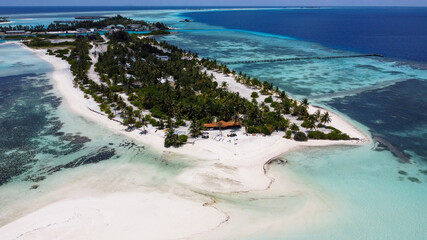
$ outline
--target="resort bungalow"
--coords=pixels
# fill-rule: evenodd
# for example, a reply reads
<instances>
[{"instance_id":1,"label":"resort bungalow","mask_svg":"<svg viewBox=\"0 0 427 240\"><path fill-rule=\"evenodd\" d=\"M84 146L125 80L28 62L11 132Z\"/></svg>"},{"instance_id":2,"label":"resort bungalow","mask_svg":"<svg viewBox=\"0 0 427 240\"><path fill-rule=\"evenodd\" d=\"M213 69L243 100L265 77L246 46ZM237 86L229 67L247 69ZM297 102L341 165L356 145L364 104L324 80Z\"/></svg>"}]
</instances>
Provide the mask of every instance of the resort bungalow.
<instances>
[{"instance_id":1,"label":"resort bungalow","mask_svg":"<svg viewBox=\"0 0 427 240\"><path fill-rule=\"evenodd\" d=\"M164 84L168 82L174 82L174 78L171 76L170 76L166 78L161 77L163 78L159 78L157 79L160 83Z\"/></svg>"},{"instance_id":2,"label":"resort bungalow","mask_svg":"<svg viewBox=\"0 0 427 240\"><path fill-rule=\"evenodd\" d=\"M162 61L168 61L169 59L169 57L168 56L156 55L157 58Z\"/></svg>"},{"instance_id":3,"label":"resort bungalow","mask_svg":"<svg viewBox=\"0 0 427 240\"><path fill-rule=\"evenodd\" d=\"M76 33L86 33L89 31L85 28L78 28L77 30L76 28Z\"/></svg>"},{"instance_id":4,"label":"resort bungalow","mask_svg":"<svg viewBox=\"0 0 427 240\"><path fill-rule=\"evenodd\" d=\"M237 122L231 121L232 122L218 121L220 122L212 123L206 123L202 125L208 129L223 129L233 127L241 127L242 123L241 122Z\"/></svg>"},{"instance_id":5,"label":"resort bungalow","mask_svg":"<svg viewBox=\"0 0 427 240\"><path fill-rule=\"evenodd\" d=\"M108 30L115 29L116 26L114 25L110 25L104 28Z\"/></svg>"},{"instance_id":6,"label":"resort bungalow","mask_svg":"<svg viewBox=\"0 0 427 240\"><path fill-rule=\"evenodd\" d=\"M141 26L141 24L131 24L129 27L133 30L139 29Z\"/></svg>"},{"instance_id":7,"label":"resort bungalow","mask_svg":"<svg viewBox=\"0 0 427 240\"><path fill-rule=\"evenodd\" d=\"M149 29L149 27L144 25L145 26L140 27L140 30L144 31L148 31Z\"/></svg>"}]
</instances>

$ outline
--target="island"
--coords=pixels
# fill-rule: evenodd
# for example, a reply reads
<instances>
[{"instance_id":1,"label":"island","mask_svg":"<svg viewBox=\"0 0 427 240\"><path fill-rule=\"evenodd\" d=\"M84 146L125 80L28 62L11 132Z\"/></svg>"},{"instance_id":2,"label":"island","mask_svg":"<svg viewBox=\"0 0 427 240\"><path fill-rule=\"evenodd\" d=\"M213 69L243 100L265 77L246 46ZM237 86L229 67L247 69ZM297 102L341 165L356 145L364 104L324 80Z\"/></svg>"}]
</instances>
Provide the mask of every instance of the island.
<instances>
[{"instance_id":1,"label":"island","mask_svg":"<svg viewBox=\"0 0 427 240\"><path fill-rule=\"evenodd\" d=\"M114 17L100 17L88 16L84 17L80 16L76 16L76 20L57 20L51 23L47 26L43 25L19 25L15 26L9 25L0 26L0 35L9 36L27 36L44 34L48 35L69 34L76 34L99 33L121 30L136 32L154 32L165 34L165 30L169 30L169 27L162 23L158 22L154 23L150 23L140 20L134 20L118 15Z\"/></svg>"},{"instance_id":2,"label":"island","mask_svg":"<svg viewBox=\"0 0 427 240\"><path fill-rule=\"evenodd\" d=\"M297 100L272 84L233 70L213 59L204 58L195 53L159 40L158 35L170 34L168 26L161 30L154 29L150 32L136 32L127 26L135 21L121 17L99 19L98 23L106 20L99 29L105 29L105 24L125 26L107 31L77 32L80 23L72 22L70 30L52 31L43 28L38 32L8 37L22 39L3 44L19 44L53 66L51 77L54 87L62 98L65 108L116 133L120 134L163 155L175 154L186 157L201 159L194 168L186 169L175 178L177 182L194 192L205 194L190 202L185 191L182 197L172 197L166 194L130 192L94 199L84 197L50 204L32 214L7 226L4 231L19 235L26 226L38 226L36 219L44 219L48 222L66 222L69 215L76 216L78 222L69 227L75 235L83 226L94 224L105 235L109 234L102 221L93 221L95 215L121 216L110 219L114 230L129 237L133 233L122 230L128 228L128 223L141 225L141 216L145 217L149 236L160 236L156 227L160 221L173 230L161 233L163 238L182 237L214 229L229 221L229 214L216 207L212 194L229 194L270 189L275 179L267 175L269 164L282 155L297 149L314 146L353 145L365 144L372 140L367 135L332 111L313 106L307 99ZM286 193L290 196L300 189L292 180L285 179L280 183L289 186ZM312 216L309 208L304 208L297 214L308 218ZM179 218L169 218L171 209ZM24 31L34 31L29 27L23 27ZM59 236L63 230L51 234ZM76 209L86 214L75 214ZM96 20L87 22L91 24L98 24ZM87 212L87 207L97 210ZM120 202L120 208L110 206L115 206Z\"/></svg>"},{"instance_id":3,"label":"island","mask_svg":"<svg viewBox=\"0 0 427 240\"><path fill-rule=\"evenodd\" d=\"M241 72L236 72L213 59L201 58L197 54L156 39L159 34L158 29L148 33L136 33L129 30L126 24L124 29L115 29L107 32L62 34L46 33L24 36L19 44L34 52L43 59L51 63L55 70L52 75L58 89L72 110L87 118L104 125L111 129L162 152L171 152L204 159L213 164L205 170L216 173L215 186L210 186L197 181L192 177L183 180L209 191L227 192L254 189L263 189L271 183L261 170L267 166L269 161L291 150L306 146L344 145L365 144L371 140L368 136L342 118L330 111L310 105L308 98L298 101L288 96L286 92L266 81L261 81ZM103 25L122 23L135 24L133 20L118 16L99 20ZM218 168L218 163L224 166L234 166L239 173L234 175ZM170 28L161 23L155 23L166 29ZM73 28L81 25L73 23ZM165 29L163 34L170 34ZM93 24L101 24L89 20Z\"/></svg>"}]
</instances>

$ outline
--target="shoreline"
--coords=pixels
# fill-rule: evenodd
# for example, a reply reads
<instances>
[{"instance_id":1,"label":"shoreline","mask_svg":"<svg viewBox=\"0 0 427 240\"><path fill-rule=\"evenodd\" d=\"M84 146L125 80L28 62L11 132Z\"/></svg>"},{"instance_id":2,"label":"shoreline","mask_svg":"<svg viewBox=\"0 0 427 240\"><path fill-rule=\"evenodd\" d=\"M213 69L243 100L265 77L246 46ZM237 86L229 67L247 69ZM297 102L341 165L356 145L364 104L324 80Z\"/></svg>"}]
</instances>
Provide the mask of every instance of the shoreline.
<instances>
[{"instance_id":1,"label":"shoreline","mask_svg":"<svg viewBox=\"0 0 427 240\"><path fill-rule=\"evenodd\" d=\"M11 43L17 44L34 53L40 58L50 64L54 68L50 74L55 88L61 95L68 108L78 115L102 125L107 128L148 146L159 153L167 152L204 160L205 164L196 171L205 170L200 180L201 173L191 173L187 172L182 175L180 180L195 187L206 191L227 193L265 189L261 186L266 184L264 176L260 177L258 170L262 170L265 163L272 159L283 155L297 147L304 146L362 145L372 142L371 138L365 133L335 113L328 111L331 115L331 125L359 140L338 141L326 140L310 140L306 142L301 142L285 139L280 135L275 134L266 137L256 136L242 136L238 134L239 142L237 146L224 142L220 142L209 139L205 140L197 139L192 144L188 143L179 148L165 148L163 143L164 137L149 126L147 135L139 134L136 130L129 132L125 131L126 127L115 121L92 111L99 111L98 104L92 99L85 99L83 92L73 86L73 76L66 61L45 54L45 50L33 49L27 47L21 43ZM228 174L220 168L233 168L233 172L239 175ZM235 82L236 85L241 85L238 91L242 91L242 87L252 91L248 86ZM309 112L314 112L319 108L310 105ZM222 77L217 77L216 81L228 80ZM260 180L263 184L255 183L254 179ZM239 182L238 186L232 184L233 180ZM233 89L229 78L227 83ZM224 182L220 178L229 180ZM221 186L212 187L217 184ZM207 180L208 184L203 180Z\"/></svg>"},{"instance_id":2,"label":"shoreline","mask_svg":"<svg viewBox=\"0 0 427 240\"><path fill-rule=\"evenodd\" d=\"M339 129L353 137L358 137L366 141L353 141L310 140L306 142L299 142L282 138L278 133L265 137L259 136L246 136L238 132L238 145L234 145L230 142L207 139L198 139L179 148L164 148L164 138L151 127L146 135L141 135L138 131L126 132L126 127L93 111L99 111L98 104L92 99L85 99L84 94L80 89L73 86L73 76L67 62L56 57L47 55L45 50L29 48L21 43L9 43L16 44L32 52L52 66L52 70L49 74L54 88L60 95L66 108L81 117L99 124L106 128L147 146L158 153L171 153L202 160L193 168L184 170L176 179L179 185L186 187L195 194L202 192L225 194L251 192L268 190L275 180L267 175L268 164L274 160L292 151L296 151L302 147L313 147L347 145L361 145L371 142L370 137L337 115L333 115L331 125L340 124ZM171 222L172 230L179 224L186 224L184 238L188 238L214 230L230 219L229 214L216 207L214 199L207 201L199 198L196 200L178 196L173 193L152 195L151 193L126 191L101 197L80 197L53 202L23 217L9 223L0 228L0 232L12 230L16 233L21 233L31 229L35 229L37 224L49 224L53 221L64 227L76 230L97 217L93 214L84 214L85 209L99 209L101 215L116 215L123 211L140 211L142 207L135 203L137 199L146 199L166 201L172 197L177 200L166 209L159 209L157 205L151 206L151 210L140 215L150 218L154 222L163 220L158 215L167 214L171 209L182 217L187 212L191 214L185 221L177 222ZM94 224L98 231L108 230L118 234L123 231L121 222L109 220L109 224L115 225L108 229L102 229L101 224ZM116 197L122 201L130 203L123 209L111 207L111 199ZM61 221L69 221L71 215L79 215L78 219L65 226ZM156 231L143 232L152 239L157 238ZM51 227L43 234L62 234L60 230L52 232ZM136 216L128 220L134 224L140 220ZM174 237L177 233L171 231L170 235L162 236L167 238ZM202 219L209 218L209 223L199 222L198 218ZM34 220L46 217L46 221L39 223ZM51 212L62 212L56 217L51 216ZM290 179L286 184L294 185ZM78 237L75 235L62 235L69 237ZM167 225L162 229L169 229Z\"/></svg>"}]
</instances>

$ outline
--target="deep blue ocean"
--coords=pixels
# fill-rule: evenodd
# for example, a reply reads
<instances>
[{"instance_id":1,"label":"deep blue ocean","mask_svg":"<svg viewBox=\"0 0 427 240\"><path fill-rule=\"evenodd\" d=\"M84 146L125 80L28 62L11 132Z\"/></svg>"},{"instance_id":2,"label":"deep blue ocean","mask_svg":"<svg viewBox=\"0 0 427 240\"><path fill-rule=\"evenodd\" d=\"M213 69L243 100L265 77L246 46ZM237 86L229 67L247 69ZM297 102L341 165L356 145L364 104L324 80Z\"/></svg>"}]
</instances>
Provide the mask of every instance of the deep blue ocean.
<instances>
[{"instance_id":1,"label":"deep blue ocean","mask_svg":"<svg viewBox=\"0 0 427 240\"><path fill-rule=\"evenodd\" d=\"M247 11L226 11L192 12L182 15L197 22L231 29L285 36L302 41L320 44L334 51L349 51L359 53L375 53L385 55L384 61L395 64L395 70L402 65L410 66L408 72L403 74L382 69L382 59L368 63L361 59L359 64L355 63L360 60L316 62L311 61L290 63L281 62L275 65L261 64L250 64L234 66L239 70L246 72L261 72L270 68L281 69L290 73L274 79L271 74L261 73L256 77L271 81L295 96L303 96L313 100L321 96L315 89L319 86L325 86L325 81L330 82L329 90L323 93L342 96L325 99L318 102L341 112L368 127L373 136L385 139L409 157L415 153L423 159L427 159L426 143L427 135L427 101L424 96L427 91L426 77L427 59L427 8L418 8L376 7L374 8L326 8L282 9ZM271 45L272 50L264 46L262 52L269 52L270 58L278 58L281 53L285 58L289 51ZM362 82L369 81L376 78L379 84L396 79L396 83L382 87L364 83L364 87L353 87ZM222 57L212 48L200 48L207 55ZM298 52L295 56L312 56L321 54L320 50L310 53ZM290 72L296 66L300 67L299 76L306 76L302 78ZM321 76L322 66L333 71ZM411 69L421 70L421 74L417 76L413 75ZM270 43L259 43L250 45L254 48ZM318 68L312 75L307 76L312 67ZM235 56L240 53L229 51L228 55ZM335 87L347 81L347 86ZM220 33L209 38L220 38ZM267 53L259 58L268 58ZM346 94L353 91L358 93ZM306 87L301 84L307 82Z\"/></svg>"},{"instance_id":2,"label":"deep blue ocean","mask_svg":"<svg viewBox=\"0 0 427 240\"><path fill-rule=\"evenodd\" d=\"M205 6L203 7L193 6L187 6L183 7L177 6L170 6L166 7L158 6L83 6L85 7L79 6L49 6L39 7L35 6L29 7L4 7L0 6L0 14L19 14L42 13L62 13L77 12L81 13L88 12L121 11L144 10L165 10L188 9L206 9L213 8ZM228 7L213 7L217 9L226 8Z\"/></svg>"},{"instance_id":3,"label":"deep blue ocean","mask_svg":"<svg viewBox=\"0 0 427 240\"><path fill-rule=\"evenodd\" d=\"M225 27L231 29L240 29L294 37L302 40L320 43L328 47L352 50L357 52L382 54L390 58L396 58L417 61L427 62L427 8L329 8L270 10L248 11L228 11L194 12L184 14L196 21Z\"/></svg>"}]
</instances>

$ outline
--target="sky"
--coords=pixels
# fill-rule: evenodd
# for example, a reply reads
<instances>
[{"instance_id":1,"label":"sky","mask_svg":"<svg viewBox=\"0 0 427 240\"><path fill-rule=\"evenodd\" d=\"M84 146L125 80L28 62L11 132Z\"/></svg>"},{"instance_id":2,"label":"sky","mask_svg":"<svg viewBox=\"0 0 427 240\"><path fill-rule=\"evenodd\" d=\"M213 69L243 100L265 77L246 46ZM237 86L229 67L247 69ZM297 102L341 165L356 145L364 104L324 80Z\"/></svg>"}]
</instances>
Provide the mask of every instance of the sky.
<instances>
[{"instance_id":1,"label":"sky","mask_svg":"<svg viewBox=\"0 0 427 240\"><path fill-rule=\"evenodd\" d=\"M427 0L58 0L0 0L0 6L427 6Z\"/></svg>"}]
</instances>

